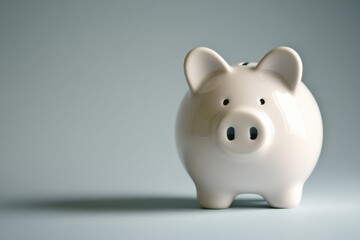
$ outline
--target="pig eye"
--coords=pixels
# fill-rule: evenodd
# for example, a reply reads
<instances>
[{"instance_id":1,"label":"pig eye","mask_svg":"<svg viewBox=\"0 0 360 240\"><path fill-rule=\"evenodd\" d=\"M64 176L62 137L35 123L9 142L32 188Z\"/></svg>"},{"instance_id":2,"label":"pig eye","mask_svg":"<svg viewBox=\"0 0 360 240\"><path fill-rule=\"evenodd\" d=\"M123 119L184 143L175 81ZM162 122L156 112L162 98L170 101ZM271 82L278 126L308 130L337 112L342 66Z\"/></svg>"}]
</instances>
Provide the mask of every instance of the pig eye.
<instances>
[{"instance_id":1,"label":"pig eye","mask_svg":"<svg viewBox=\"0 0 360 240\"><path fill-rule=\"evenodd\" d=\"M229 99L224 99L223 102L224 107L225 106L229 104Z\"/></svg>"},{"instance_id":2,"label":"pig eye","mask_svg":"<svg viewBox=\"0 0 360 240\"><path fill-rule=\"evenodd\" d=\"M259 99L259 101L260 105L264 105L265 104L265 100L263 98Z\"/></svg>"}]
</instances>

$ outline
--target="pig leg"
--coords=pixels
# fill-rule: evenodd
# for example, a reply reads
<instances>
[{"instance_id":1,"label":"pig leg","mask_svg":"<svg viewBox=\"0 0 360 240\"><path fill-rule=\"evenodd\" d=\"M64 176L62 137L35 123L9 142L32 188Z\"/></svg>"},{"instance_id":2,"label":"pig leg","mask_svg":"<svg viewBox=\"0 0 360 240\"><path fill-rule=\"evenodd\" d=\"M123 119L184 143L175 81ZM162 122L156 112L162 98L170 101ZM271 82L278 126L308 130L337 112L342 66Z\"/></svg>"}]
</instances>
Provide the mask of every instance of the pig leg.
<instances>
[{"instance_id":1,"label":"pig leg","mask_svg":"<svg viewBox=\"0 0 360 240\"><path fill-rule=\"evenodd\" d=\"M270 206L276 208L293 208L297 207L300 203L302 195L303 185L304 184L300 184L296 185L291 185L293 186L283 188L278 191L275 191L265 194L264 197Z\"/></svg>"},{"instance_id":2,"label":"pig leg","mask_svg":"<svg viewBox=\"0 0 360 240\"><path fill-rule=\"evenodd\" d=\"M219 209L228 208L231 204L233 202L234 196L233 194L226 193L219 191L209 191L202 189L197 188L197 195L198 201L201 207L204 208Z\"/></svg>"}]
</instances>

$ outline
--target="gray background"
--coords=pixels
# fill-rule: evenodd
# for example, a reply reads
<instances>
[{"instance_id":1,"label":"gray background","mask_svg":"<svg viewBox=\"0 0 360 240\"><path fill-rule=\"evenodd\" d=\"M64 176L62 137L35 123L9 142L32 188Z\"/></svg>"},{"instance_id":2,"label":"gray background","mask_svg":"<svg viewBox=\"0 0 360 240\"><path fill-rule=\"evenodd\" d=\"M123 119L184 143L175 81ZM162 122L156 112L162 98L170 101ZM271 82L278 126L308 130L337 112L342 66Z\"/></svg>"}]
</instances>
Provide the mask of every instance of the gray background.
<instances>
[{"instance_id":1,"label":"gray background","mask_svg":"<svg viewBox=\"0 0 360 240\"><path fill-rule=\"evenodd\" d=\"M360 47L360 4L352 1L111 1L0 1L0 239L160 239L291 238L360 239L359 140L360 69L359 65ZM232 208L224 210L202 210L197 207L194 186L178 159L174 141L174 124L177 110L182 97L187 90L182 67L184 56L192 47L205 46L215 49L231 64L243 61L258 61L268 50L281 45L292 47L301 55L304 65L304 81L318 100L324 120L324 146L318 165L305 186L301 208L289 210L270 209L257 195L247 195L237 198Z\"/></svg>"}]
</instances>

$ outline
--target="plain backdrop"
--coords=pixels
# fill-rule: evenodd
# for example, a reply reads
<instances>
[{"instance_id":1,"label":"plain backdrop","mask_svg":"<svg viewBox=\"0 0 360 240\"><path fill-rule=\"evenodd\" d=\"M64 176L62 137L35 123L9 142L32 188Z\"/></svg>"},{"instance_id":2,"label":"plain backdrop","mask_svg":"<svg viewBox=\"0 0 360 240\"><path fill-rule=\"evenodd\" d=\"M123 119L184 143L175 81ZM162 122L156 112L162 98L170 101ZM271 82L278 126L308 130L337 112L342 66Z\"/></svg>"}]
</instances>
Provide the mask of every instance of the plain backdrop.
<instances>
[{"instance_id":1,"label":"plain backdrop","mask_svg":"<svg viewBox=\"0 0 360 240\"><path fill-rule=\"evenodd\" d=\"M356 1L103 1L2 1L0 3L0 199L3 203L0 208L0 239L7 239L165 239L186 238L209 239L246 237L251 238L296 238L359 239L360 233L360 173L359 145L360 101L360 62L360 4ZM304 66L303 80L317 99L324 120L324 140L323 149L318 165L305 186L302 205L298 209L286 210L269 209L258 196L241 197L231 209L215 211L198 209L196 202L194 186L181 164L177 154L174 139L174 124L180 101L188 88L183 73L183 60L188 50L199 46L210 47L219 53L231 64L246 61L256 62L271 49L278 46L288 46L294 48L302 58Z\"/></svg>"}]
</instances>

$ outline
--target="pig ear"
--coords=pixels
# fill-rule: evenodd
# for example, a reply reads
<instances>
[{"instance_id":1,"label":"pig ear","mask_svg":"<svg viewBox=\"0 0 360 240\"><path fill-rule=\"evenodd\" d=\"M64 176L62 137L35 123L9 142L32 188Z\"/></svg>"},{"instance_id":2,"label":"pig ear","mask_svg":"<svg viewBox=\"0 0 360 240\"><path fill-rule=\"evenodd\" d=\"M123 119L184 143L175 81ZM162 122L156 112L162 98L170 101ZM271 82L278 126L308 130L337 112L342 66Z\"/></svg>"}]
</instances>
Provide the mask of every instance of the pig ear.
<instances>
[{"instance_id":1,"label":"pig ear","mask_svg":"<svg viewBox=\"0 0 360 240\"><path fill-rule=\"evenodd\" d=\"M203 84L209 76L222 71L229 71L230 67L221 56L214 51L208 48L203 47L199 47L192 50L188 53L185 59L184 65L184 69L187 82L192 93L197 93Z\"/></svg>"},{"instance_id":2,"label":"pig ear","mask_svg":"<svg viewBox=\"0 0 360 240\"><path fill-rule=\"evenodd\" d=\"M269 70L274 72L280 75L284 79L292 93L295 94L301 81L303 68L301 59L295 50L287 47L279 47L272 50L264 56L258 64L256 68L263 70Z\"/></svg>"}]
</instances>

